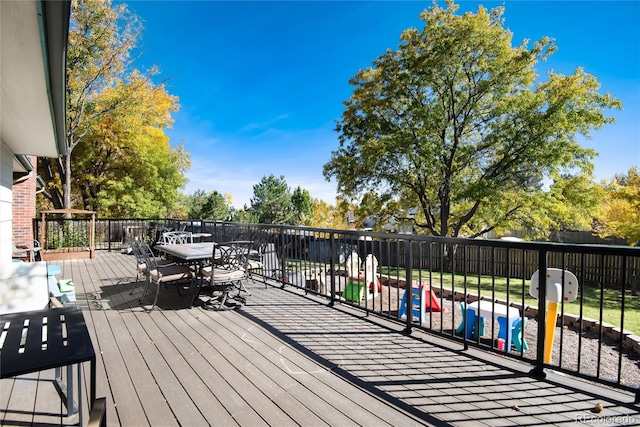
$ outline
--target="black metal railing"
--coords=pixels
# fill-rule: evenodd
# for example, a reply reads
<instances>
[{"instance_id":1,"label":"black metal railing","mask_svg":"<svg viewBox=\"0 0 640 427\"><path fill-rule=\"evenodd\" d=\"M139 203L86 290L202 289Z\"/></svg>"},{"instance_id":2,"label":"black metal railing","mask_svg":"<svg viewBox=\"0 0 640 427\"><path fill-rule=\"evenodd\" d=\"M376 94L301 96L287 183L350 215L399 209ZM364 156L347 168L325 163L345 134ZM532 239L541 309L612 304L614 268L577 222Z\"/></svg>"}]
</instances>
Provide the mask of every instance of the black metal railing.
<instances>
[{"instance_id":1,"label":"black metal railing","mask_svg":"<svg viewBox=\"0 0 640 427\"><path fill-rule=\"evenodd\" d=\"M640 298L637 294L637 279L640 274L640 249L631 247L524 242L436 237L279 226L224 223L206 223L216 242L238 238L273 243L280 261L280 270L275 279L288 286L295 286L327 298L332 303L350 304L390 320L403 322L407 333L417 327L463 343L532 363L532 375L544 375L550 369L605 383L636 393L636 400L640 400L640 337ZM485 301L493 307L504 306L517 309L522 317L524 339L518 341L518 348L499 349L500 323L490 321L483 334L457 333L463 320L462 302L466 307L476 301ZM552 304L547 304L547 286L541 286L538 300L530 295L531 277L536 270L544 278L553 268L573 273L579 281L576 301L560 298L557 302L557 318L546 316ZM373 292L372 285L362 277L350 279L346 276L345 263L350 252L356 252L362 260L371 253L377 258L382 292ZM424 308L414 315L414 301ZM418 298L403 298L415 291ZM545 355L545 347L552 349L549 355ZM476 317L477 326L480 331L480 318ZM507 334L515 333L508 325Z\"/></svg>"},{"instance_id":2,"label":"black metal railing","mask_svg":"<svg viewBox=\"0 0 640 427\"><path fill-rule=\"evenodd\" d=\"M130 237L155 242L162 231L181 230L210 233L212 241L253 240L257 249L270 248L278 268L264 269L264 275L284 286L294 286L327 299L330 304L348 304L395 322L402 322L406 333L419 328L461 343L466 348L471 346L522 360L532 365L532 375L543 375L550 369L593 380L634 392L636 401L640 401L640 298L637 294L637 281L640 274L640 249L631 247L449 238L275 225L263 225L194 220L184 221L168 219L102 219L96 225L96 249L120 250ZM561 297L555 306L546 302L547 286L540 286L538 300L530 295L531 277L537 270L542 278L554 269L574 273L578 282L577 298L573 301ZM474 304L488 304L494 314L509 307L519 313L522 339L512 324L505 327L497 314L483 323L480 317L466 317ZM362 274L347 277L346 261L355 252L362 262L370 254L376 258L379 284ZM503 349L500 339L506 336L515 346ZM469 329L463 323L464 318L476 323ZM557 307L557 317L546 315Z\"/></svg>"}]
</instances>

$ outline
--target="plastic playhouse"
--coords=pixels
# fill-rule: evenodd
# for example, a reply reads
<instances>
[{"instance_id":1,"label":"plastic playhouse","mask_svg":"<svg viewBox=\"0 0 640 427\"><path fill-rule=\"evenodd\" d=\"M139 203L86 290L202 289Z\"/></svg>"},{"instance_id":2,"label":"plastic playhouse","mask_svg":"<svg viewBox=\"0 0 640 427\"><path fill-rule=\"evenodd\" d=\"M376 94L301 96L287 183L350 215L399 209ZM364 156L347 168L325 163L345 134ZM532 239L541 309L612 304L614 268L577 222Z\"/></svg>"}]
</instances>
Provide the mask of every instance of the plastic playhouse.
<instances>
[{"instance_id":1,"label":"plastic playhouse","mask_svg":"<svg viewBox=\"0 0 640 427\"><path fill-rule=\"evenodd\" d=\"M364 263L364 271L360 271L360 260L359 256L356 252L352 252L346 259L346 268L348 281L342 294L343 298L348 301L357 302L373 298L380 293L382 289L378 274L377 275L378 263L376 257L372 254L366 255Z\"/></svg>"}]
</instances>

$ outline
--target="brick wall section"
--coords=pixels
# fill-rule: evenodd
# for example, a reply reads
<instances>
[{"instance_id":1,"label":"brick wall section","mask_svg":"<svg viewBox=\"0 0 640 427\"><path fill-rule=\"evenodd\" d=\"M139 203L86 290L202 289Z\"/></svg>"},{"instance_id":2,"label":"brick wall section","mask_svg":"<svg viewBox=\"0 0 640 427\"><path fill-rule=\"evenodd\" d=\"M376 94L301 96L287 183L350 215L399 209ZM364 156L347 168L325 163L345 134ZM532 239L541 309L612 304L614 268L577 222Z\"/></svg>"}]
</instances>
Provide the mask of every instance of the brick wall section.
<instances>
[{"instance_id":1,"label":"brick wall section","mask_svg":"<svg viewBox=\"0 0 640 427\"><path fill-rule=\"evenodd\" d=\"M33 220L36 214L36 171L34 170L31 177L29 179L13 185L12 189L13 197L13 242L30 242L35 238L33 234ZM28 157L35 169L37 161L37 157Z\"/></svg>"}]
</instances>

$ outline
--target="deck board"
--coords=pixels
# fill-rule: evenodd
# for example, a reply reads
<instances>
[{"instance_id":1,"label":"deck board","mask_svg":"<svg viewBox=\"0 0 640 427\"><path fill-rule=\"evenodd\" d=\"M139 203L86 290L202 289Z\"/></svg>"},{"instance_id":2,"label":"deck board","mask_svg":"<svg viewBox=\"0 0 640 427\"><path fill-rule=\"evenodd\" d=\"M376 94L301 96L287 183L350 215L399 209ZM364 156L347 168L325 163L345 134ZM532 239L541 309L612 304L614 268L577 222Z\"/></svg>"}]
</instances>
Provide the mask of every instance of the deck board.
<instances>
[{"instance_id":1,"label":"deck board","mask_svg":"<svg viewBox=\"0 0 640 427\"><path fill-rule=\"evenodd\" d=\"M213 348L204 336L201 322L194 316L186 315L183 322L176 324L176 331L186 336L190 336L190 341L196 352L192 352L188 357L194 368L201 375L203 383L210 389L213 395L224 407L229 415L240 425L267 425L258 412L251 407L243 397L243 390L238 391L233 385L240 374L234 371L232 365L222 358L219 352Z\"/></svg>"},{"instance_id":2,"label":"deck board","mask_svg":"<svg viewBox=\"0 0 640 427\"><path fill-rule=\"evenodd\" d=\"M252 353L259 354L265 357L251 359L257 368L265 372L269 372L271 377L299 399L317 414L323 414L328 425L351 425L355 419L364 424L379 424L381 420L368 410L352 403L349 395L341 394L340 382L330 375L325 368L302 357L261 329L257 328L245 320L245 322L235 322L231 325L225 325L227 333L242 336L242 342L234 346L251 358ZM326 411L327 406L335 409L327 415Z\"/></svg>"},{"instance_id":3,"label":"deck board","mask_svg":"<svg viewBox=\"0 0 640 427\"><path fill-rule=\"evenodd\" d=\"M276 372L269 365L266 369L262 369L255 364L263 365L264 355L253 351L248 354L239 350L243 347L243 340L238 342L237 337L227 330L230 322L218 315L215 320L224 320L211 328L216 330L215 344L220 353L242 377L246 378L255 389L255 393L265 394L263 400L267 405L275 404L291 417L291 421L286 419L270 421L270 425L274 422L288 424L293 421L293 425L322 425L323 421L319 418L300 401L301 396L297 394L288 392L284 388L287 384L280 384L277 377L272 373ZM237 379L233 384L238 384Z\"/></svg>"},{"instance_id":4,"label":"deck board","mask_svg":"<svg viewBox=\"0 0 640 427\"><path fill-rule=\"evenodd\" d=\"M202 389L198 387L199 381L184 359L175 348L165 334L166 324L163 328L160 321L164 319L163 313L156 312L149 316L143 316L139 318L141 327L148 336L141 334L136 334L138 337L142 335L143 339L135 340L141 352L152 357L145 357L150 371L164 398L169 404L170 408L180 425L206 425L206 417L194 404L191 395L195 398L202 394Z\"/></svg>"},{"instance_id":5,"label":"deck board","mask_svg":"<svg viewBox=\"0 0 640 427\"><path fill-rule=\"evenodd\" d=\"M136 322L126 325L119 313L104 311L109 315L103 317L99 314L93 314L94 325L98 328L97 336L99 341L106 342L114 342L118 345L102 346L102 357L105 362L105 369L109 374L108 382L111 390L102 389L98 391L98 395L104 395L110 391L114 396L114 403L118 408L118 412L125 419L130 420L138 426L148 422L149 415L157 415L158 421L174 418L170 411L164 411L164 400L155 387L154 380L148 373L148 369L132 338L131 328Z\"/></svg>"},{"instance_id":6,"label":"deck board","mask_svg":"<svg viewBox=\"0 0 640 427\"><path fill-rule=\"evenodd\" d=\"M35 407L38 405L33 398L38 388L43 388L46 390L48 384L51 393L56 391L51 383L41 384L36 380L43 374L35 373L19 376L15 380L7 379L11 384L8 388L12 392L7 403L9 408L6 413L2 425L7 425L7 419L18 424L23 423L29 424L34 418ZM43 417L48 418L48 414ZM5 387L3 383L3 392Z\"/></svg>"},{"instance_id":7,"label":"deck board","mask_svg":"<svg viewBox=\"0 0 640 427\"><path fill-rule=\"evenodd\" d=\"M527 366L503 366L504 358L483 359L461 350L461 346L422 333L409 337L400 333L402 326L386 324L344 307L331 308L320 298L305 296L303 291L264 286L262 282L248 285L252 294L242 309L223 312L207 311L199 307L189 308L190 295L179 296L176 287L161 288L157 308L149 313L139 304L143 283L130 296L135 280L135 257L115 252L99 252L94 260L55 260L62 270L59 277L75 281L77 304L82 307L98 359L97 395L106 397L108 426L236 426L287 426L302 425L357 426L472 425L475 421L521 424L562 423L588 411L599 400L617 414L638 414L638 410L595 394L578 393L584 390L533 379L526 374ZM66 417L52 382L52 371L0 380L0 425L71 425L77 422L77 416ZM84 363L83 399L88 403L89 363ZM517 413L510 408L517 403L523 410ZM553 394L554 403L540 389ZM147 307L154 295L148 295L145 301ZM88 418L87 404L83 415Z\"/></svg>"}]
</instances>

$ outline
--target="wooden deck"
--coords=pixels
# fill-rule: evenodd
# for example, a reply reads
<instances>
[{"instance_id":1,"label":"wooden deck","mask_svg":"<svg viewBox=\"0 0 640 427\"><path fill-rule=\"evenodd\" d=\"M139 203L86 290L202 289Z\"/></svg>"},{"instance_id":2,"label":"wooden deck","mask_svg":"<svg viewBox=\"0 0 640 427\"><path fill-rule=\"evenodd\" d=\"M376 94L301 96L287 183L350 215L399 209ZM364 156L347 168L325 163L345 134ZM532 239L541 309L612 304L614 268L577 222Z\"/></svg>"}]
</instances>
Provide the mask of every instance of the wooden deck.
<instances>
[{"instance_id":1,"label":"wooden deck","mask_svg":"<svg viewBox=\"0 0 640 427\"><path fill-rule=\"evenodd\" d=\"M282 289L257 283L250 284L251 295L243 309L222 312L188 309L188 296L180 297L175 288L162 289L157 308L149 314L138 303L140 288L130 295L136 273L134 256L99 251L95 259L57 261L63 267L59 278L72 279L76 286L77 303L82 306L98 357L97 397L107 397L107 419L110 426L250 426L329 425L333 426L484 425L527 425L575 422L579 416L589 416L594 405L601 402L609 413L629 416L640 422L638 407L628 403L630 397L613 391L591 390L582 383L563 378L561 384L548 380L536 380L525 374L531 368L503 358L485 356L474 350L462 351L461 346L418 332L409 337L400 333L401 325L388 324L343 306L329 308L326 301L307 296L294 289ZM78 422L78 416L63 417L64 410L52 384L53 370L0 381L0 424L8 426L41 425L70 425ZM84 368L84 397L88 396L88 363Z\"/></svg>"}]
</instances>

